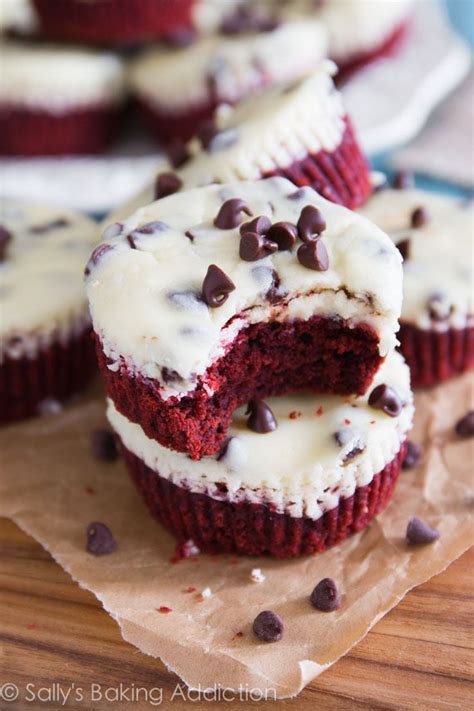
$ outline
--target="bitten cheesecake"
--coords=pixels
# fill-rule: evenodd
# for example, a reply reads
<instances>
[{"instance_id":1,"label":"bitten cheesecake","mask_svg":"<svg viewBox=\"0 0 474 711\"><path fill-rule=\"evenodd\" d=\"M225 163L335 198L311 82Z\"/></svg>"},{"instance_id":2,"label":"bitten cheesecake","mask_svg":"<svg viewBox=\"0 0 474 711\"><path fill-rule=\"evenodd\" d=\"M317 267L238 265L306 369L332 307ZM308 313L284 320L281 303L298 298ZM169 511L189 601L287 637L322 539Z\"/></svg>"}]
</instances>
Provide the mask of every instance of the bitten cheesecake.
<instances>
[{"instance_id":1,"label":"bitten cheesecake","mask_svg":"<svg viewBox=\"0 0 474 711\"><path fill-rule=\"evenodd\" d=\"M108 405L108 418L120 440L130 473L152 513L183 542L190 539L201 551L228 552L252 555L270 554L280 558L320 552L362 529L385 507L391 497L404 456L406 435L411 428L414 408L407 367L398 353L391 352L377 374L367 394L357 397L318 395L307 393L272 398L252 404L250 417L242 407L235 412L227 435L226 444L220 456L193 461L185 455L171 451L145 435L141 427L119 412L110 399Z\"/></svg>"},{"instance_id":2,"label":"bitten cheesecake","mask_svg":"<svg viewBox=\"0 0 474 711\"><path fill-rule=\"evenodd\" d=\"M18 420L41 412L50 400L63 400L82 389L94 371L95 363L90 323L83 286L83 269L88 256L97 239L97 227L95 222L71 210L2 199L0 206L0 423Z\"/></svg>"},{"instance_id":3,"label":"bitten cheesecake","mask_svg":"<svg viewBox=\"0 0 474 711\"><path fill-rule=\"evenodd\" d=\"M108 226L86 269L86 287L97 344L97 351L108 393L118 410L131 421L140 424L146 435L166 447L191 454L194 459L220 451L234 409L250 400L307 388L317 392L346 394L365 393L384 357L395 346L401 303L402 280L401 256L389 238L366 219L326 200L309 188L298 189L286 179L274 178L260 181L212 185L169 196L135 212L127 221Z\"/></svg>"},{"instance_id":4,"label":"bitten cheesecake","mask_svg":"<svg viewBox=\"0 0 474 711\"><path fill-rule=\"evenodd\" d=\"M474 230L474 212L472 203L461 203L455 199L417 190L382 190L374 195L363 210L363 214L373 221L391 237L403 256L404 290L400 335L400 348L410 368L414 387L430 386L443 381L474 367L474 311L472 245Z\"/></svg>"}]
</instances>

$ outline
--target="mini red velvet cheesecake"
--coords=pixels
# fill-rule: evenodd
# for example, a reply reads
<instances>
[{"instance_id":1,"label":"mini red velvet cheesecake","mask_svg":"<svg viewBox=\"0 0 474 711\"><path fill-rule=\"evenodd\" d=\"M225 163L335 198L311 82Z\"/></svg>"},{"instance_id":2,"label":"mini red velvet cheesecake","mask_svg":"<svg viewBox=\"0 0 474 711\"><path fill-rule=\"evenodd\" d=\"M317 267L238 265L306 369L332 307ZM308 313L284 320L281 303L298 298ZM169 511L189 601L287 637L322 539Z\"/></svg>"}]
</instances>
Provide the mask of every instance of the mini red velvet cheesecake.
<instances>
[{"instance_id":1,"label":"mini red velvet cheesecake","mask_svg":"<svg viewBox=\"0 0 474 711\"><path fill-rule=\"evenodd\" d=\"M388 233L398 247L404 259L404 293L399 337L401 350L410 368L413 387L431 386L449 379L474 367L474 319L472 241L474 226L473 203L462 203L456 199L417 190L387 190L376 193L362 212Z\"/></svg>"},{"instance_id":2,"label":"mini red velvet cheesecake","mask_svg":"<svg viewBox=\"0 0 474 711\"><path fill-rule=\"evenodd\" d=\"M122 62L111 54L82 49L18 43L8 43L2 46L2 79L0 83L0 155L51 155L96 153L106 148L116 134L124 95L124 79Z\"/></svg>"},{"instance_id":3,"label":"mini red velvet cheesecake","mask_svg":"<svg viewBox=\"0 0 474 711\"><path fill-rule=\"evenodd\" d=\"M191 540L202 551L274 556L284 558L323 551L366 527L373 518L382 511L391 498L405 453L405 440L412 423L413 405L408 369L399 354L392 351L376 375L368 393L361 397L328 396L305 393L254 401L234 413L224 448L219 456L193 461L185 455L171 451L145 435L141 427L127 419L109 399L108 418L120 440L128 469L152 514L182 542Z\"/></svg>"},{"instance_id":4,"label":"mini red velvet cheesecake","mask_svg":"<svg viewBox=\"0 0 474 711\"><path fill-rule=\"evenodd\" d=\"M320 23L307 19L275 23L263 18L260 26L255 20L248 24L225 22L221 32L205 37L184 48L151 47L133 61L129 75L131 89L152 132L158 141L165 142L174 139L188 140L194 135L203 121L212 117L215 110L221 103L235 105L244 99L285 82L293 82L314 70L327 53L326 33ZM249 20L255 17L251 13Z\"/></svg>"},{"instance_id":5,"label":"mini red velvet cheesecake","mask_svg":"<svg viewBox=\"0 0 474 711\"><path fill-rule=\"evenodd\" d=\"M6 200L0 200L0 423L13 422L55 408L55 401L61 401L84 388L96 369L90 323L83 286L83 269L89 253L97 238L97 225L86 217L66 209Z\"/></svg>"},{"instance_id":6,"label":"mini red velvet cheesecake","mask_svg":"<svg viewBox=\"0 0 474 711\"><path fill-rule=\"evenodd\" d=\"M309 188L297 189L284 178L206 186L169 196L135 212L127 221L110 225L88 264L86 286L96 338L99 362L109 395L119 411L166 447L188 453L194 459L220 451L234 409L253 398L281 394L309 387L316 392L348 394L365 392L386 354L395 346L401 300L401 255L386 235L359 215L327 201Z\"/></svg>"}]
</instances>

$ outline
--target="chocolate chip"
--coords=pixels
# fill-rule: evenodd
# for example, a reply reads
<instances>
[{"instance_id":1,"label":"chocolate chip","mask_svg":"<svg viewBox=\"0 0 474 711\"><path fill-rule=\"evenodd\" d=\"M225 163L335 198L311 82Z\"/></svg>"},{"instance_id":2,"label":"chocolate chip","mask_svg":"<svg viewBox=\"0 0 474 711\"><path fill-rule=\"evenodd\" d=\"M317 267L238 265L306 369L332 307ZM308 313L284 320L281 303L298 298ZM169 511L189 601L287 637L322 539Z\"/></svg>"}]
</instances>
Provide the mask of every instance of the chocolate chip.
<instances>
[{"instance_id":1,"label":"chocolate chip","mask_svg":"<svg viewBox=\"0 0 474 711\"><path fill-rule=\"evenodd\" d=\"M429 215L428 210L424 207L419 207L414 209L411 215L411 226L414 228L419 228L426 224L429 220Z\"/></svg>"},{"instance_id":2,"label":"chocolate chip","mask_svg":"<svg viewBox=\"0 0 474 711\"><path fill-rule=\"evenodd\" d=\"M0 225L0 262L4 261L6 257L6 253L7 247L12 240L12 236L11 232L2 225Z\"/></svg>"},{"instance_id":3,"label":"chocolate chip","mask_svg":"<svg viewBox=\"0 0 474 711\"><path fill-rule=\"evenodd\" d=\"M202 147L207 150L211 142L216 135L219 131L218 127L213 119L207 119L201 122L196 131L196 134L201 143Z\"/></svg>"},{"instance_id":4,"label":"chocolate chip","mask_svg":"<svg viewBox=\"0 0 474 711\"><path fill-rule=\"evenodd\" d=\"M163 42L171 47L184 48L193 44L198 39L198 33L196 29L192 27L180 27L162 38Z\"/></svg>"},{"instance_id":5,"label":"chocolate chip","mask_svg":"<svg viewBox=\"0 0 474 711\"><path fill-rule=\"evenodd\" d=\"M281 279L279 275L276 270L272 270L272 283L265 295L265 297L270 303L274 304L282 300L286 296L287 292L282 287L281 283Z\"/></svg>"},{"instance_id":6,"label":"chocolate chip","mask_svg":"<svg viewBox=\"0 0 474 711\"><path fill-rule=\"evenodd\" d=\"M422 451L421 446L411 441L407 441L405 458L402 463L402 469L407 470L413 468L417 466L420 460L422 455Z\"/></svg>"},{"instance_id":7,"label":"chocolate chip","mask_svg":"<svg viewBox=\"0 0 474 711\"><path fill-rule=\"evenodd\" d=\"M237 227L242 221L242 212L250 216L252 215L251 210L243 200L239 198L235 198L227 200L223 203L214 221L215 226L221 229L231 229Z\"/></svg>"},{"instance_id":8,"label":"chocolate chip","mask_svg":"<svg viewBox=\"0 0 474 711\"><path fill-rule=\"evenodd\" d=\"M329 257L325 246L321 239L317 239L309 242L306 242L298 248L297 255L298 260L303 267L319 271L326 271L329 267Z\"/></svg>"},{"instance_id":9,"label":"chocolate chip","mask_svg":"<svg viewBox=\"0 0 474 711\"><path fill-rule=\"evenodd\" d=\"M434 321L440 322L448 320L454 309L453 305L446 294L440 293L435 293L428 299L427 306L427 310L430 318Z\"/></svg>"},{"instance_id":10,"label":"chocolate chip","mask_svg":"<svg viewBox=\"0 0 474 711\"><path fill-rule=\"evenodd\" d=\"M117 222L111 224L107 226L102 235L102 240L106 240L114 238L120 235L122 231L123 227L122 223Z\"/></svg>"},{"instance_id":11,"label":"chocolate chip","mask_svg":"<svg viewBox=\"0 0 474 711\"><path fill-rule=\"evenodd\" d=\"M268 433L275 430L277 427L277 422L270 407L262 400L254 398L248 404L246 414L250 415L247 421L247 427L251 430L258 433Z\"/></svg>"},{"instance_id":12,"label":"chocolate chip","mask_svg":"<svg viewBox=\"0 0 474 711\"><path fill-rule=\"evenodd\" d=\"M455 431L459 436L467 438L468 437L472 437L474 434L474 411L469 411L465 416L458 420L455 426Z\"/></svg>"},{"instance_id":13,"label":"chocolate chip","mask_svg":"<svg viewBox=\"0 0 474 711\"><path fill-rule=\"evenodd\" d=\"M344 447L352 441L350 440L354 440L354 433L353 429L347 428L337 431L334 435L334 439L339 447ZM344 465L363 452L366 448L358 441L353 448L353 449L346 453L342 461Z\"/></svg>"},{"instance_id":14,"label":"chocolate chip","mask_svg":"<svg viewBox=\"0 0 474 711\"><path fill-rule=\"evenodd\" d=\"M266 239L265 236L257 233L247 232L241 237L239 249L239 255L242 260L252 262L260 259L278 250L277 244Z\"/></svg>"},{"instance_id":15,"label":"chocolate chip","mask_svg":"<svg viewBox=\"0 0 474 711\"><path fill-rule=\"evenodd\" d=\"M291 250L295 244L298 234L297 226L289 222L281 221L272 225L268 232L268 238L277 244L280 251Z\"/></svg>"},{"instance_id":16,"label":"chocolate chip","mask_svg":"<svg viewBox=\"0 0 474 711\"><path fill-rule=\"evenodd\" d=\"M231 279L217 266L213 264L209 266L203 282L202 291L202 296L205 302L209 307L214 308L222 306L228 298L228 294L236 288Z\"/></svg>"},{"instance_id":17,"label":"chocolate chip","mask_svg":"<svg viewBox=\"0 0 474 711\"><path fill-rule=\"evenodd\" d=\"M92 268L97 265L100 260L104 254L113 249L112 245L105 244L101 244L95 248L85 268L84 273L86 277L90 275Z\"/></svg>"},{"instance_id":18,"label":"chocolate chip","mask_svg":"<svg viewBox=\"0 0 474 711\"><path fill-rule=\"evenodd\" d=\"M62 218L57 219L44 224L30 227L29 232L35 234L43 234L51 230L60 228L68 226L70 223L68 219Z\"/></svg>"},{"instance_id":19,"label":"chocolate chip","mask_svg":"<svg viewBox=\"0 0 474 711\"><path fill-rule=\"evenodd\" d=\"M164 146L164 150L172 166L176 169L182 167L191 157L185 143L181 140L175 137Z\"/></svg>"},{"instance_id":20,"label":"chocolate chip","mask_svg":"<svg viewBox=\"0 0 474 711\"><path fill-rule=\"evenodd\" d=\"M126 239L132 249L137 249L136 241L135 240L132 234L128 234Z\"/></svg>"},{"instance_id":21,"label":"chocolate chip","mask_svg":"<svg viewBox=\"0 0 474 711\"><path fill-rule=\"evenodd\" d=\"M430 527L426 522L417 517L412 517L408 524L406 532L406 539L408 543L416 545L421 544L425 544L433 542L439 538L440 534L438 530Z\"/></svg>"},{"instance_id":22,"label":"chocolate chip","mask_svg":"<svg viewBox=\"0 0 474 711\"><path fill-rule=\"evenodd\" d=\"M320 611L329 612L336 610L340 607L340 596L335 581L330 578L324 578L314 588L310 596L310 601L312 606Z\"/></svg>"},{"instance_id":23,"label":"chocolate chip","mask_svg":"<svg viewBox=\"0 0 474 711\"><path fill-rule=\"evenodd\" d=\"M114 434L110 431L105 429L100 429L93 432L91 436L91 446L94 454L99 460L110 462L115 461L118 457L118 450Z\"/></svg>"},{"instance_id":24,"label":"chocolate chip","mask_svg":"<svg viewBox=\"0 0 474 711\"><path fill-rule=\"evenodd\" d=\"M269 218L265 216L258 216L247 222L243 223L240 227L240 233L242 236L246 233L256 233L260 235L266 235L271 227L271 222Z\"/></svg>"},{"instance_id":25,"label":"chocolate chip","mask_svg":"<svg viewBox=\"0 0 474 711\"><path fill-rule=\"evenodd\" d=\"M401 170L396 173L393 182L393 187L400 190L405 189L411 189L415 187L415 182L413 174L410 172Z\"/></svg>"},{"instance_id":26,"label":"chocolate chip","mask_svg":"<svg viewBox=\"0 0 474 711\"><path fill-rule=\"evenodd\" d=\"M287 199L292 200L299 200L303 198L306 194L306 188L298 188L297 190L287 195Z\"/></svg>"},{"instance_id":27,"label":"chocolate chip","mask_svg":"<svg viewBox=\"0 0 474 711\"><path fill-rule=\"evenodd\" d=\"M162 232L168 230L168 225L161 221L151 221L153 222L146 223L132 231L138 234L153 234L157 232Z\"/></svg>"},{"instance_id":28,"label":"chocolate chip","mask_svg":"<svg viewBox=\"0 0 474 711\"><path fill-rule=\"evenodd\" d=\"M386 414L392 417L395 417L399 415L402 409L402 403L397 393L389 386L385 384L380 384L372 390L368 400L369 405L375 409L380 409Z\"/></svg>"},{"instance_id":29,"label":"chocolate chip","mask_svg":"<svg viewBox=\"0 0 474 711\"><path fill-rule=\"evenodd\" d=\"M313 240L321 234L326 228L326 224L324 218L319 209L312 205L308 205L303 208L297 223L297 228L300 239L304 242L307 242Z\"/></svg>"},{"instance_id":30,"label":"chocolate chip","mask_svg":"<svg viewBox=\"0 0 474 711\"><path fill-rule=\"evenodd\" d=\"M217 461L220 461L225 458L226 455L229 447L229 445L232 439L235 439L232 437L228 437L224 442L221 447L221 448L217 457Z\"/></svg>"},{"instance_id":31,"label":"chocolate chip","mask_svg":"<svg viewBox=\"0 0 474 711\"><path fill-rule=\"evenodd\" d=\"M157 200L175 193L182 187L182 180L174 173L170 172L166 172L158 175L155 182L154 195L155 199Z\"/></svg>"},{"instance_id":32,"label":"chocolate chip","mask_svg":"<svg viewBox=\"0 0 474 711\"><path fill-rule=\"evenodd\" d=\"M269 610L265 610L258 614L253 623L253 633L261 640L267 642L273 642L278 641L282 638L284 630L284 624L280 616Z\"/></svg>"},{"instance_id":33,"label":"chocolate chip","mask_svg":"<svg viewBox=\"0 0 474 711\"><path fill-rule=\"evenodd\" d=\"M403 259L405 260L409 259L410 253L411 244L411 240L408 238L397 243L396 246L400 253Z\"/></svg>"},{"instance_id":34,"label":"chocolate chip","mask_svg":"<svg viewBox=\"0 0 474 711\"><path fill-rule=\"evenodd\" d=\"M112 533L106 524L99 522L93 522L88 525L86 532L86 551L97 556L107 555L112 553L117 549L117 544Z\"/></svg>"}]
</instances>

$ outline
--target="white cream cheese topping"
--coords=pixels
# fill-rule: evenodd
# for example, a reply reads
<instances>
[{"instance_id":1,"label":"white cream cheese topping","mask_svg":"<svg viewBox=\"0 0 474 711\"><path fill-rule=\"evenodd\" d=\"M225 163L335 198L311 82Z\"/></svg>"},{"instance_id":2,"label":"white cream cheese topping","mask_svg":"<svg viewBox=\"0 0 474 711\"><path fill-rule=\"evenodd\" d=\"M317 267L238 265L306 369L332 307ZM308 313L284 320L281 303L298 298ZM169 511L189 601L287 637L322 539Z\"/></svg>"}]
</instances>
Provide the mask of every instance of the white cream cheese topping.
<instances>
[{"instance_id":1,"label":"white cream cheese topping","mask_svg":"<svg viewBox=\"0 0 474 711\"><path fill-rule=\"evenodd\" d=\"M408 254L403 264L404 282L403 292L402 321L415 325L422 329L443 331L450 327L462 329L473 321L474 309L474 207L473 203L461 203L457 199L417 190L398 190L386 189L374 194L365 207L359 211L388 233L395 244L408 241ZM419 208L426 210L427 220L417 228L412 226L412 214Z\"/></svg>"},{"instance_id":2,"label":"white cream cheese topping","mask_svg":"<svg viewBox=\"0 0 474 711\"><path fill-rule=\"evenodd\" d=\"M109 367L118 369L122 367L162 381L162 367L177 371L181 380L164 386L163 397L185 394L195 387L197 377L222 355L241 329L252 323L270 320L307 319L316 314L346 319L350 325L368 323L378 333L380 354L385 355L395 346L401 302L402 280L401 256L388 237L370 222L353 212L327 201L310 188L297 190L293 184L281 177L254 182L214 185L175 194L140 209L122 224L110 226L103 235L102 254L91 266L86 286L94 328L102 342L105 354L114 361ZM296 257L299 241L291 251L280 251L252 263L239 258L239 227L224 230L214 226L214 219L223 203L232 198L242 198L254 216L265 215L274 223L281 221L297 222L303 206L314 205L322 212L327 226L322 238L329 255L328 271L318 271L303 267ZM203 281L210 264L218 265L236 286L222 306L210 309L201 299ZM275 304L265 297L275 280L275 272L280 282L279 291L286 295ZM242 222L252 219L242 214ZM130 236L136 248L130 248Z\"/></svg>"},{"instance_id":3,"label":"white cream cheese topping","mask_svg":"<svg viewBox=\"0 0 474 711\"><path fill-rule=\"evenodd\" d=\"M338 505L339 499L350 497L356 488L369 484L375 475L393 460L412 425L414 409L407 366L399 353L391 352L377 373L371 388L383 383L395 390L404 407L396 418L368 405L369 393L361 397L348 397L301 394L266 399L278 422L277 430L266 434L257 434L246 427L245 407L236 410L229 432L230 437L225 455L221 459L207 457L195 462L184 454L171 451L146 436L140 426L120 414L109 399L107 414L110 423L126 447L161 476L196 493L205 493L213 498L273 504L278 512L285 512L295 517L304 515L315 519Z\"/></svg>"}]
</instances>

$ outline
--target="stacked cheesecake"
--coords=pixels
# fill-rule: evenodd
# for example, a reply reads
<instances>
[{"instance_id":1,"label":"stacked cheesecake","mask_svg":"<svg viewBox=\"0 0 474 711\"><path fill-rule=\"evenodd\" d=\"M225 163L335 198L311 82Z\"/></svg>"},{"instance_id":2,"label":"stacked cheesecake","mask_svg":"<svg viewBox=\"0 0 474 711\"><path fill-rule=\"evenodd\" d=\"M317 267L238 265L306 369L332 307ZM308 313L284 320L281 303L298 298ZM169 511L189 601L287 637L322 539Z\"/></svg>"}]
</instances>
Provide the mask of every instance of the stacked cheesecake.
<instances>
[{"instance_id":1,"label":"stacked cheesecake","mask_svg":"<svg viewBox=\"0 0 474 711\"><path fill-rule=\"evenodd\" d=\"M413 407L408 368L395 349L402 294L402 259L393 242L367 219L321 197L311 187L299 188L281 176L264 179L205 185L162 198L109 226L86 267L86 285L101 370L107 386L109 420L120 439L129 470L153 514L182 541L191 539L201 550L291 556L321 551L361 529L383 508L391 496L404 455L406 435L412 425Z\"/></svg>"}]
</instances>

